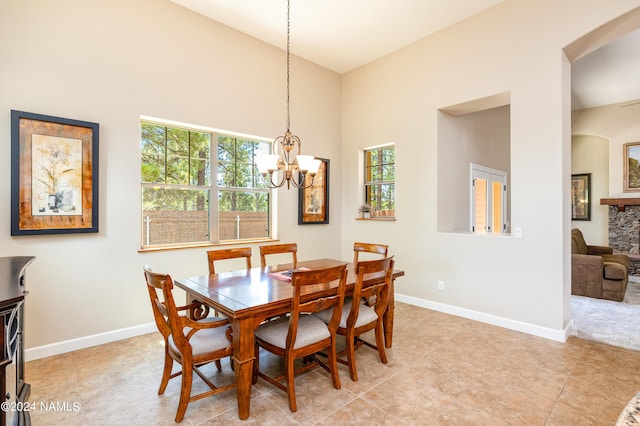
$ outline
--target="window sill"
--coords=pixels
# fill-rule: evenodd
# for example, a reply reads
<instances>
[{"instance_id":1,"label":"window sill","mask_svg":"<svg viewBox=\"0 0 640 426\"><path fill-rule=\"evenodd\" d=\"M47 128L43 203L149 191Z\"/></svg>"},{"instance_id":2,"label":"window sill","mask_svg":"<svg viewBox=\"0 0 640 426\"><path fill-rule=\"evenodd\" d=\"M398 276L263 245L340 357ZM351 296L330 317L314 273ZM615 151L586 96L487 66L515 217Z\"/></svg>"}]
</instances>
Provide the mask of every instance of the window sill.
<instances>
[{"instance_id":1,"label":"window sill","mask_svg":"<svg viewBox=\"0 0 640 426\"><path fill-rule=\"evenodd\" d=\"M139 253L160 251L184 249L188 249L210 247L237 245L244 245L258 243L272 242L279 241L278 239L266 238L257 238L255 239L239 240L219 242L220 243L199 243L179 245L148 246L141 247L138 251Z\"/></svg>"},{"instance_id":2,"label":"window sill","mask_svg":"<svg viewBox=\"0 0 640 426\"><path fill-rule=\"evenodd\" d=\"M356 220L361 221L396 221L396 218L394 217L386 217L382 216L384 217L379 217L363 218L360 217L354 219Z\"/></svg>"}]
</instances>

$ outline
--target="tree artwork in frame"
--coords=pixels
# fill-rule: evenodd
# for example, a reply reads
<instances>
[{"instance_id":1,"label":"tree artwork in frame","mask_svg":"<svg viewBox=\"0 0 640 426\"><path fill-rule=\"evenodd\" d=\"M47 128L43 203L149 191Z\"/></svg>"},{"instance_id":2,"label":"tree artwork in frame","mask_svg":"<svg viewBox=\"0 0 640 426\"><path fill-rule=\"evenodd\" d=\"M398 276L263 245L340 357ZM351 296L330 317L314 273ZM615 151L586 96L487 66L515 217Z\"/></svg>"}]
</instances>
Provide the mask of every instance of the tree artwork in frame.
<instances>
[{"instance_id":1,"label":"tree artwork in frame","mask_svg":"<svg viewBox=\"0 0 640 426\"><path fill-rule=\"evenodd\" d=\"M591 173L587 174L576 174L572 175L571 190L572 220L581 220L590 221L591 219L590 187Z\"/></svg>"},{"instance_id":2,"label":"tree artwork in frame","mask_svg":"<svg viewBox=\"0 0 640 426\"><path fill-rule=\"evenodd\" d=\"M309 188L299 188L298 224L302 225L307 224L329 224L329 159L316 158L321 162L318 172L313 180L313 183ZM310 182L310 176L306 176L305 181L305 187Z\"/></svg>"},{"instance_id":3,"label":"tree artwork in frame","mask_svg":"<svg viewBox=\"0 0 640 426\"><path fill-rule=\"evenodd\" d=\"M12 110L11 115L11 235L27 235L81 233L98 233L98 143L99 125L95 123Z\"/></svg>"}]
</instances>

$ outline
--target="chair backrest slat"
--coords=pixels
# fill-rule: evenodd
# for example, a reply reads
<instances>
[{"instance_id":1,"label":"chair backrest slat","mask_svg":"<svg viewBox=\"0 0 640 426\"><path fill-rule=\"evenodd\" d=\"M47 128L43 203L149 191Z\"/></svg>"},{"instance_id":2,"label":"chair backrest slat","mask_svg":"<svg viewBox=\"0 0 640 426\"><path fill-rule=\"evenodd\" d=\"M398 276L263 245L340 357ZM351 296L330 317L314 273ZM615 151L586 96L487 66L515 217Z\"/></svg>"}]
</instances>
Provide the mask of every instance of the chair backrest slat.
<instances>
[{"instance_id":1,"label":"chair backrest slat","mask_svg":"<svg viewBox=\"0 0 640 426\"><path fill-rule=\"evenodd\" d=\"M353 264L356 265L359 259L359 254L364 252L369 253L378 254L385 258L387 257L388 253L388 245L371 243L355 242L354 245L354 257Z\"/></svg>"},{"instance_id":2,"label":"chair backrest slat","mask_svg":"<svg viewBox=\"0 0 640 426\"><path fill-rule=\"evenodd\" d=\"M246 258L246 269L251 269L251 259L252 251L251 247L244 247L242 248L237 248L217 250L212 250L207 252L207 256L209 269L209 273L212 274L216 273L215 268L215 263L216 261L232 259L239 258Z\"/></svg>"},{"instance_id":3,"label":"chair backrest slat","mask_svg":"<svg viewBox=\"0 0 640 426\"><path fill-rule=\"evenodd\" d=\"M291 253L293 262L293 267L296 268L297 266L297 243L284 243L286 244L265 245L259 247L260 251L261 267L264 268L267 266L266 257L268 255L288 253Z\"/></svg>"},{"instance_id":4,"label":"chair backrest slat","mask_svg":"<svg viewBox=\"0 0 640 426\"><path fill-rule=\"evenodd\" d=\"M392 280L394 261L393 256L387 258L376 260L361 261L357 263L356 270L356 281L354 286L353 299L355 301L361 298L368 300L373 296L376 296L375 301L374 309L377 315L381 318L387 308L389 297L389 293ZM360 304L353 302L351 308L347 322L347 326L352 326L356 322L359 311ZM374 282L364 287L365 280Z\"/></svg>"},{"instance_id":5,"label":"chair backrest slat","mask_svg":"<svg viewBox=\"0 0 640 426\"><path fill-rule=\"evenodd\" d=\"M343 307L347 273L346 264L323 269L299 271L293 271L291 283L294 289L291 305L291 313L289 319L289 332L287 338L287 348L293 348L297 335L298 322L301 315L317 312L333 307L332 321L327 325L331 333L335 333L338 327ZM318 286L317 290L310 293L307 290L309 286ZM328 289L333 281L338 281L338 286Z\"/></svg>"}]
</instances>

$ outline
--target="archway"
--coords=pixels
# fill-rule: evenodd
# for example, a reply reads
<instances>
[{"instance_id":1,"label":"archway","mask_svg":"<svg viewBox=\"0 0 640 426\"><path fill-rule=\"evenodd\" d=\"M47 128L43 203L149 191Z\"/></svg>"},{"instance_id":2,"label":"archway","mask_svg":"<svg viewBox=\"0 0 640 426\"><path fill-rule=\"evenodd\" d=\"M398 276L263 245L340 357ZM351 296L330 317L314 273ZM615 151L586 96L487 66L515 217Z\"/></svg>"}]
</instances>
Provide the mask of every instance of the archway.
<instances>
[{"instance_id":1,"label":"archway","mask_svg":"<svg viewBox=\"0 0 640 426\"><path fill-rule=\"evenodd\" d=\"M595 147L600 155L605 155L603 149L606 144L606 154L608 165L606 169L600 162L591 163L584 155L582 159L582 166L598 170L598 181L592 180L598 187L599 196L593 193L592 199L593 207L598 206L597 214L590 223L579 227L587 230L588 235L587 239L597 244L608 245L608 219L602 216L608 211L608 207L599 205L600 198L607 198L613 196L624 196L621 182L623 165L622 158L622 143L631 141L622 139L632 137L629 133L622 132L617 135L610 131L600 131L597 126L576 126L577 117L584 120L586 115L588 119L594 119L587 114L580 115L574 112L567 126L573 136L567 143L572 145L564 152L569 152L573 161L575 156L582 156L584 152L588 152L587 146ZM567 68L571 69L571 65L613 42L635 31L640 29L640 7L629 12L605 24L570 44L564 50L569 64ZM614 108L622 108L622 105L607 106L608 111L602 111L601 114L615 114ZM570 243L565 244L565 259L570 259ZM571 199L567 197L564 211L570 211ZM572 174L577 171L572 160L571 169ZM637 140L640 140L640 126L637 131ZM570 270L570 260L564 266ZM569 240L569 228L565 234ZM610 117L606 118L612 122L612 127L614 120ZM570 222L571 227L575 227L575 222ZM566 69L564 75L571 75ZM640 112L640 104L635 112ZM640 99L639 93L634 99ZM626 114L631 111L627 107ZM606 176L601 175L606 172Z\"/></svg>"}]
</instances>

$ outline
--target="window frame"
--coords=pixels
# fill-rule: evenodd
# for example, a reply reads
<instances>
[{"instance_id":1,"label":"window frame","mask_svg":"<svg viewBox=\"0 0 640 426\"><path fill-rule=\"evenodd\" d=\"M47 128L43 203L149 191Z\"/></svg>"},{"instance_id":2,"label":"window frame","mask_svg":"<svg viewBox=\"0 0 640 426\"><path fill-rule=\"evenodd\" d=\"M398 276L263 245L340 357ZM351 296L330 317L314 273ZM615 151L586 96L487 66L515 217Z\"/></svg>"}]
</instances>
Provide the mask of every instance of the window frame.
<instances>
[{"instance_id":1,"label":"window frame","mask_svg":"<svg viewBox=\"0 0 640 426\"><path fill-rule=\"evenodd\" d=\"M361 164L362 168L363 200L363 204L371 204L371 200L369 197L369 187L377 187L381 199L382 197L382 186L389 185L393 185L393 201L392 199L393 209L384 210L382 209L374 209L372 213L377 211L382 212L382 211L387 212L392 211L393 215L377 216L372 214L372 219L384 219L391 220L395 219L396 197L395 198L397 181L396 178L396 163L395 159L396 151L394 142L368 147L362 149L362 157ZM368 179L368 171L371 167L368 163L368 152L380 151L380 157L383 158L382 152L385 148L389 148L393 148L394 156L394 163L380 163L377 167L381 168L380 172L381 180L372 180ZM393 164L393 180L384 180L384 174L382 170L383 166Z\"/></svg>"},{"instance_id":2,"label":"window frame","mask_svg":"<svg viewBox=\"0 0 640 426\"><path fill-rule=\"evenodd\" d=\"M506 213L507 205L507 172L487 167L474 163L470 163L470 232L477 234L508 234ZM477 208L476 203L476 186L475 181L480 178L484 179L487 183L485 198L484 213L488 229L476 229ZM500 220L499 231L492 227L495 219L494 208L496 196L494 189L494 183L500 184L499 197L499 214Z\"/></svg>"},{"instance_id":3,"label":"window frame","mask_svg":"<svg viewBox=\"0 0 640 426\"><path fill-rule=\"evenodd\" d=\"M220 186L217 179L219 162L218 153L218 141L220 136L268 144L268 153L272 152L272 141L267 138L203 126L189 124L145 116L141 116L139 121L140 135L142 141L142 130L143 124L147 124L210 134L209 151L210 173L208 185L143 182L141 170L140 181L140 207L141 221L140 251L162 250L166 249L224 245L277 240L276 210L277 202L277 191L268 187L263 188L245 187ZM159 244L146 244L146 221L144 217L143 192L145 188L164 188L174 190L184 189L205 191L208 196L208 221L207 225L209 239L200 241L178 242ZM255 192L268 194L267 218L268 234L264 237L254 237L235 239L220 239L220 228L219 195L221 191L240 192ZM140 152L141 157L140 162L142 167L142 152ZM255 160L251 166L256 167Z\"/></svg>"}]
</instances>

